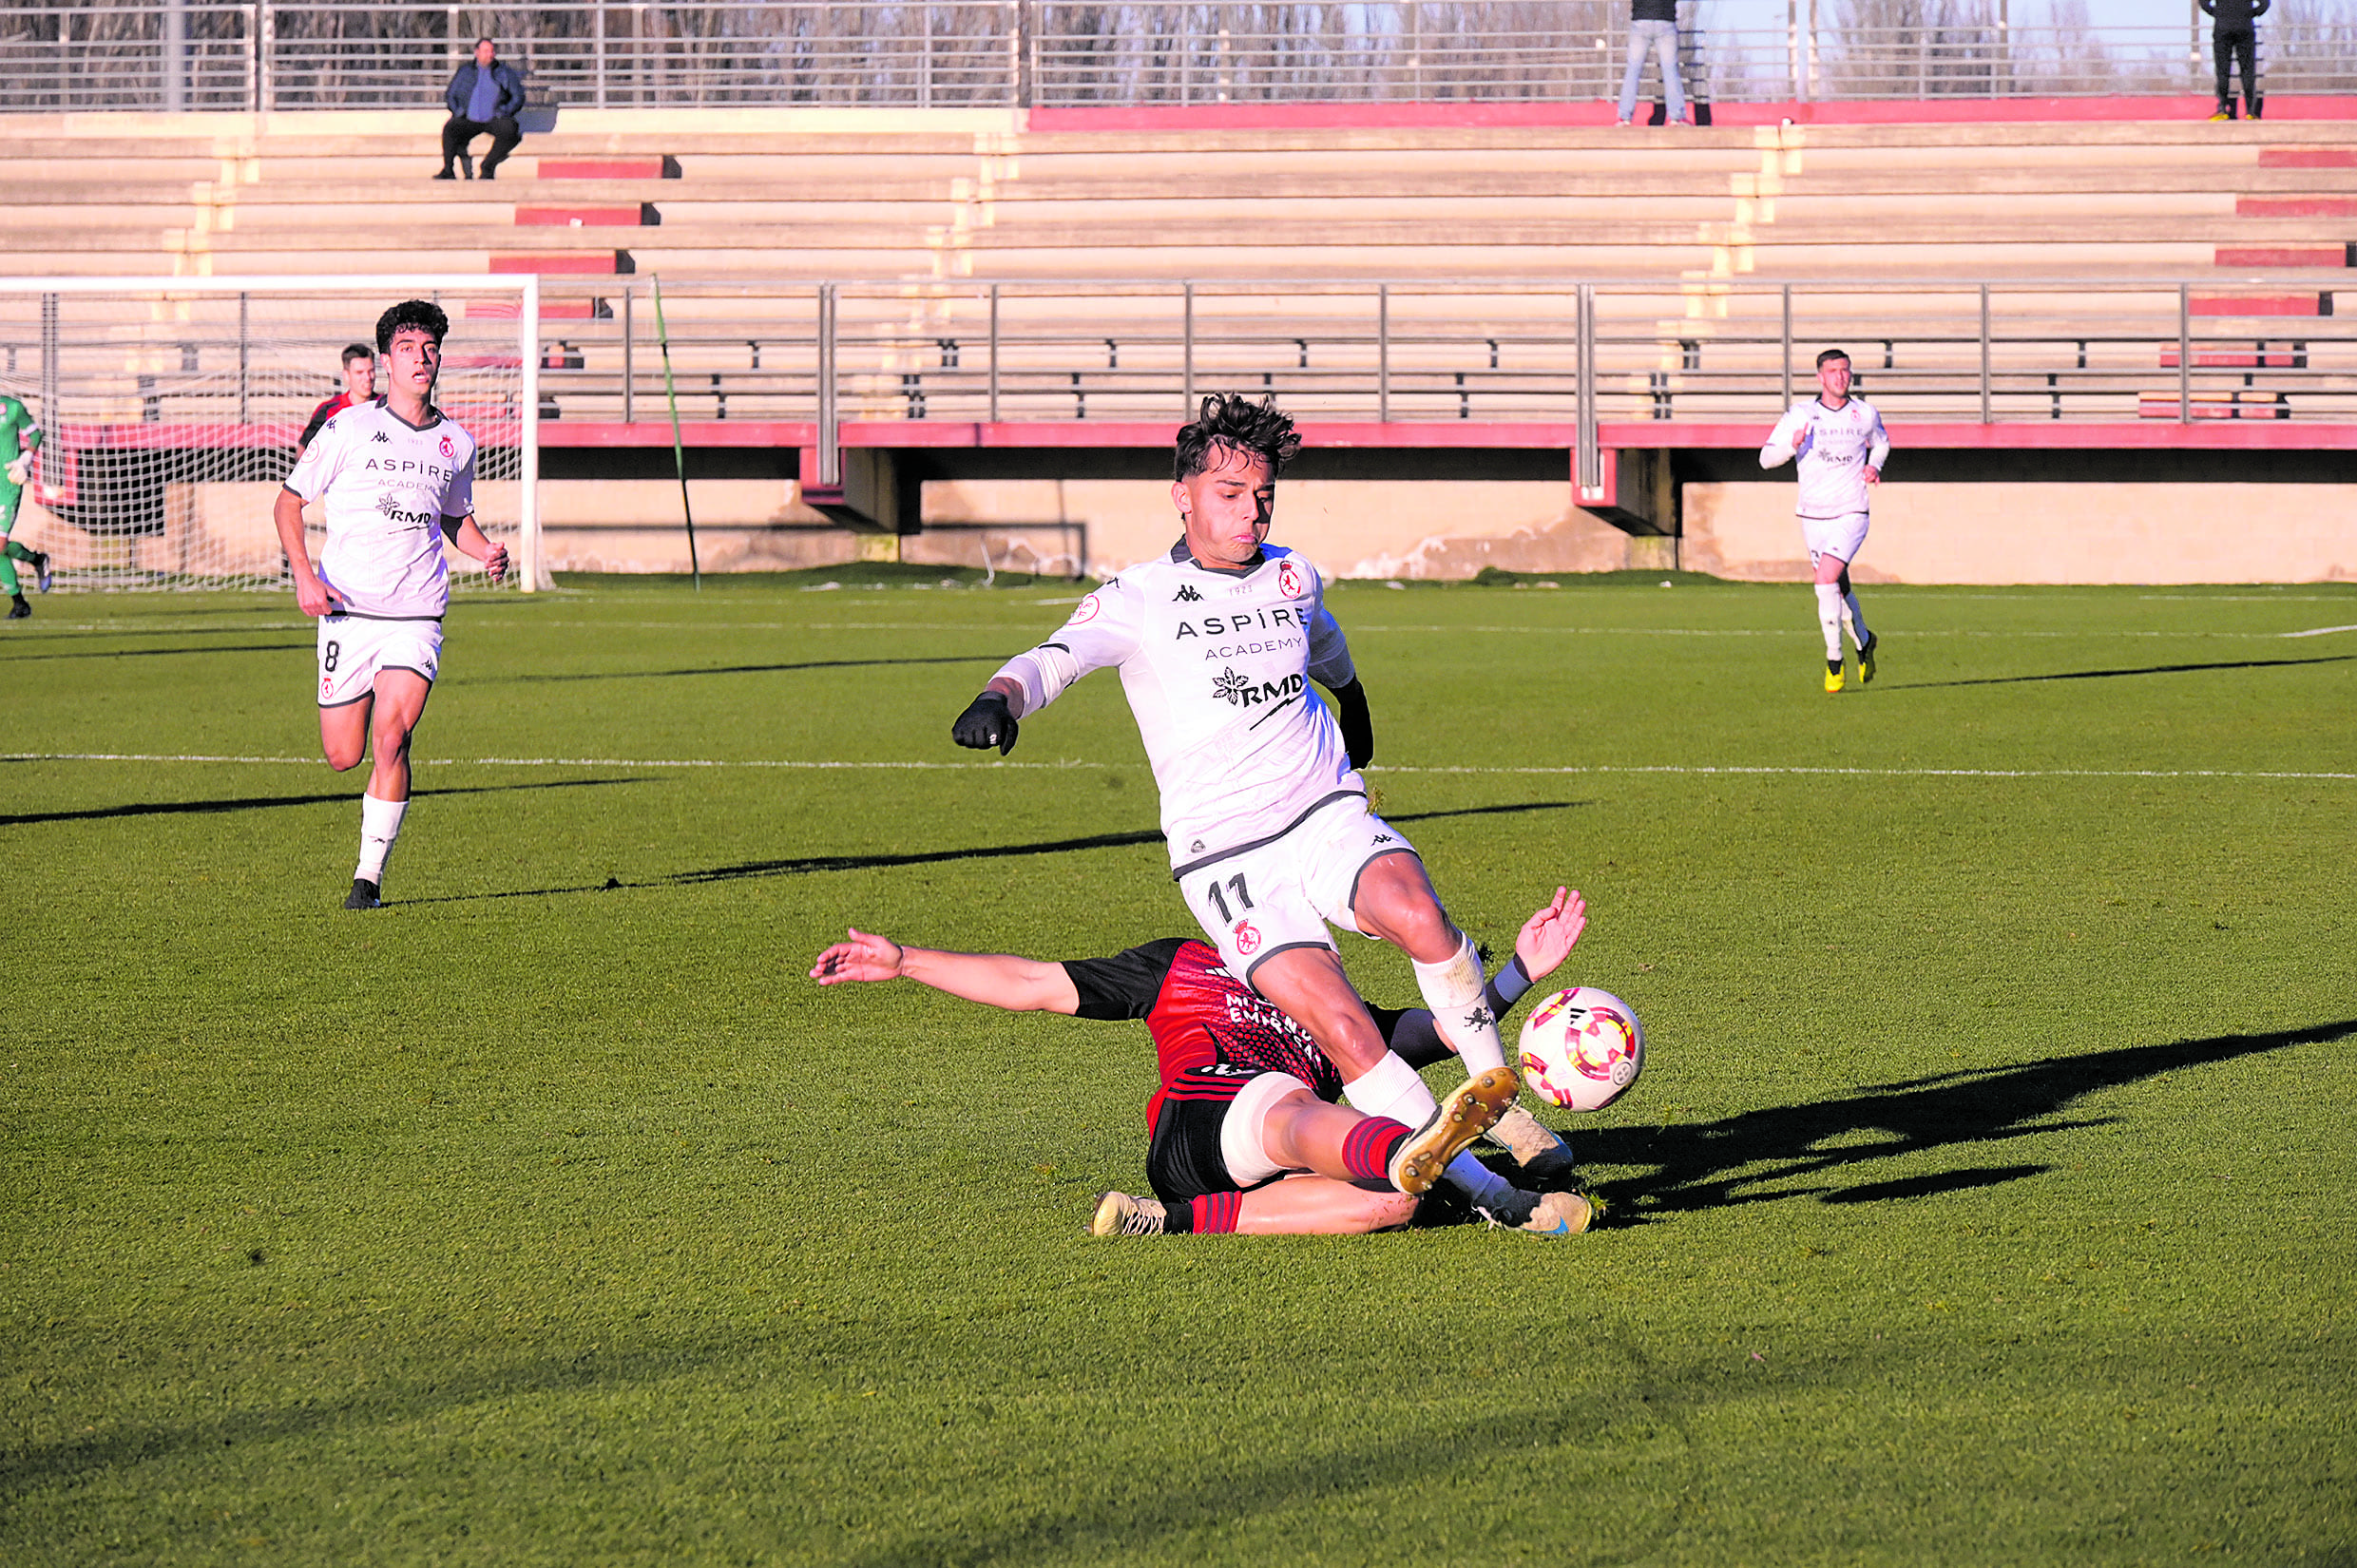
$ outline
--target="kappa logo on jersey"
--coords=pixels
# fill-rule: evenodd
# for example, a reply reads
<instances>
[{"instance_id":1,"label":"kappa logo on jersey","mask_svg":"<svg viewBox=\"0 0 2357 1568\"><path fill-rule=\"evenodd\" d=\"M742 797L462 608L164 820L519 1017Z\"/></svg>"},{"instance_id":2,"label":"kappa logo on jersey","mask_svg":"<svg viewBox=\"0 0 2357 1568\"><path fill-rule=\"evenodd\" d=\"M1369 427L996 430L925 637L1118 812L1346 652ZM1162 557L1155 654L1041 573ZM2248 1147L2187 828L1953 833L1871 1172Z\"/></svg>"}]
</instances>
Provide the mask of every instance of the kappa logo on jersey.
<instances>
[{"instance_id":1,"label":"kappa logo on jersey","mask_svg":"<svg viewBox=\"0 0 2357 1568\"><path fill-rule=\"evenodd\" d=\"M1241 954L1248 956L1256 950L1261 944L1262 938L1247 919L1238 922L1233 931L1236 950Z\"/></svg>"},{"instance_id":2,"label":"kappa logo on jersey","mask_svg":"<svg viewBox=\"0 0 2357 1568\"><path fill-rule=\"evenodd\" d=\"M1307 590L1304 575L1293 561L1280 561L1277 578L1279 592L1289 599L1301 598Z\"/></svg>"},{"instance_id":3,"label":"kappa logo on jersey","mask_svg":"<svg viewBox=\"0 0 2357 1568\"><path fill-rule=\"evenodd\" d=\"M372 438L376 443L390 444L390 437L388 433L380 430L374 432ZM330 421L330 428L332 428L334 421Z\"/></svg>"},{"instance_id":4,"label":"kappa logo on jersey","mask_svg":"<svg viewBox=\"0 0 2357 1568\"><path fill-rule=\"evenodd\" d=\"M1233 705L1246 708L1299 696L1304 688L1304 677L1297 673L1274 680L1256 683L1246 677L1239 676L1230 668L1215 679L1213 696Z\"/></svg>"},{"instance_id":5,"label":"kappa logo on jersey","mask_svg":"<svg viewBox=\"0 0 2357 1568\"><path fill-rule=\"evenodd\" d=\"M1377 844L1389 844L1396 841L1393 835L1386 833L1380 833L1373 836L1372 843Z\"/></svg>"},{"instance_id":6,"label":"kappa logo on jersey","mask_svg":"<svg viewBox=\"0 0 2357 1568\"><path fill-rule=\"evenodd\" d=\"M1173 602L1199 602L1202 596L1192 584L1182 584L1173 598Z\"/></svg>"},{"instance_id":7,"label":"kappa logo on jersey","mask_svg":"<svg viewBox=\"0 0 2357 1568\"><path fill-rule=\"evenodd\" d=\"M1073 612L1066 623L1073 625L1083 624L1096 619L1101 612L1102 606L1097 594L1092 593L1083 599Z\"/></svg>"}]
</instances>

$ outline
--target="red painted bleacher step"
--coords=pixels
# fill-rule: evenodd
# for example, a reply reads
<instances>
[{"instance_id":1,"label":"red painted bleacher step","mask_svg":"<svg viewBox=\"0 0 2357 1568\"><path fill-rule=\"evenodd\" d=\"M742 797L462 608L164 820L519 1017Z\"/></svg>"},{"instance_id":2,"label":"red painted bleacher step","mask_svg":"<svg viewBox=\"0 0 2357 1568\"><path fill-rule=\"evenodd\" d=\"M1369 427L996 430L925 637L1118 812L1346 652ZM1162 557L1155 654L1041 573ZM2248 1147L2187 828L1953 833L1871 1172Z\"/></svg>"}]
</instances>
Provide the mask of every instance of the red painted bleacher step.
<instances>
[{"instance_id":1,"label":"red painted bleacher step","mask_svg":"<svg viewBox=\"0 0 2357 1568\"><path fill-rule=\"evenodd\" d=\"M2334 313L2332 293L2309 291L2270 295L2192 295L2187 305L2193 316L2329 316Z\"/></svg>"},{"instance_id":2,"label":"red painted bleacher step","mask_svg":"<svg viewBox=\"0 0 2357 1568\"><path fill-rule=\"evenodd\" d=\"M536 255L492 255L488 269L491 274L518 274L610 276L635 273L635 261L628 250L615 249Z\"/></svg>"},{"instance_id":3,"label":"red painted bleacher step","mask_svg":"<svg viewBox=\"0 0 2357 1568\"><path fill-rule=\"evenodd\" d=\"M2222 246L2214 250L2214 264L2221 267L2357 267L2357 241L2336 245Z\"/></svg>"},{"instance_id":4,"label":"red painted bleacher step","mask_svg":"<svg viewBox=\"0 0 2357 1568\"><path fill-rule=\"evenodd\" d=\"M2305 343L2296 343L2288 347L2270 346L2244 350L2196 350L2192 360L2195 369L2255 370L2260 369L2304 370L2309 367ZM2180 357L2177 349L2171 347L2160 350L2159 368L2166 370L2179 369Z\"/></svg>"},{"instance_id":5,"label":"red painted bleacher step","mask_svg":"<svg viewBox=\"0 0 2357 1568\"><path fill-rule=\"evenodd\" d=\"M611 319L614 313L610 302L603 298L582 299L543 299L539 314L542 320ZM469 300L465 303L465 317L469 320L516 319L520 314L520 305L515 297Z\"/></svg>"},{"instance_id":6,"label":"red painted bleacher step","mask_svg":"<svg viewBox=\"0 0 2357 1568\"><path fill-rule=\"evenodd\" d=\"M569 159L541 159L537 168L538 178L545 180L595 180L678 179L681 177L680 166L675 158L667 154L652 157Z\"/></svg>"},{"instance_id":7,"label":"red painted bleacher step","mask_svg":"<svg viewBox=\"0 0 2357 1568\"><path fill-rule=\"evenodd\" d=\"M575 227L648 227L661 225L661 214L651 201L623 205L544 206L517 206L513 220L517 226Z\"/></svg>"},{"instance_id":8,"label":"red painted bleacher step","mask_svg":"<svg viewBox=\"0 0 2357 1568\"><path fill-rule=\"evenodd\" d=\"M2253 218L2357 218L2357 196L2338 195L2266 196L2245 195L2236 198L2235 216Z\"/></svg>"},{"instance_id":9,"label":"red painted bleacher step","mask_svg":"<svg viewBox=\"0 0 2357 1568\"><path fill-rule=\"evenodd\" d=\"M2261 149L2258 165L2263 168L2357 168L2357 148L2280 147Z\"/></svg>"}]
</instances>

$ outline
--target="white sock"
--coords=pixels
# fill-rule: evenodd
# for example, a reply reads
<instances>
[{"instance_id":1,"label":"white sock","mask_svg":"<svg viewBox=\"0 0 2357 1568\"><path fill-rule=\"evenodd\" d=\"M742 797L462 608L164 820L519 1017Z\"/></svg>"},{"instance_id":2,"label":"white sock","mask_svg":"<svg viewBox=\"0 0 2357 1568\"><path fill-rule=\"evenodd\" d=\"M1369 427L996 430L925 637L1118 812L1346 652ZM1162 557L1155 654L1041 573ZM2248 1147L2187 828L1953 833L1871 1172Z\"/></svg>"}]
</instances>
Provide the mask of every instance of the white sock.
<instances>
[{"instance_id":1,"label":"white sock","mask_svg":"<svg viewBox=\"0 0 2357 1568\"><path fill-rule=\"evenodd\" d=\"M1469 937L1461 936L1459 952L1439 964L1411 963L1423 999L1433 1013L1436 1030L1459 1056L1468 1076L1505 1065L1502 1042L1485 994L1485 978L1477 952Z\"/></svg>"},{"instance_id":2,"label":"white sock","mask_svg":"<svg viewBox=\"0 0 2357 1568\"><path fill-rule=\"evenodd\" d=\"M1344 1084L1344 1096L1351 1106L1366 1115L1387 1117L1407 1125L1411 1131L1420 1127L1437 1111L1437 1101L1415 1070L1395 1053L1387 1052L1372 1070Z\"/></svg>"},{"instance_id":3,"label":"white sock","mask_svg":"<svg viewBox=\"0 0 2357 1568\"><path fill-rule=\"evenodd\" d=\"M385 865L400 832L408 801L386 801L364 793L361 804L362 824L360 856L354 874L355 880L381 884Z\"/></svg>"},{"instance_id":4,"label":"white sock","mask_svg":"<svg viewBox=\"0 0 2357 1568\"><path fill-rule=\"evenodd\" d=\"M1509 1205L1516 1192L1510 1183L1496 1175L1468 1151L1461 1153L1446 1167L1445 1178L1467 1195L1476 1206L1497 1211Z\"/></svg>"},{"instance_id":5,"label":"white sock","mask_svg":"<svg viewBox=\"0 0 2357 1568\"><path fill-rule=\"evenodd\" d=\"M1853 591L1844 596L1843 603L1852 638L1857 647L1864 648L1871 640L1871 634L1863 620L1858 600Z\"/></svg>"},{"instance_id":6,"label":"white sock","mask_svg":"<svg viewBox=\"0 0 2357 1568\"><path fill-rule=\"evenodd\" d=\"M1820 583L1815 585L1820 623L1825 641L1828 664L1839 662L1843 657L1841 618L1843 611L1842 596L1837 583Z\"/></svg>"}]
</instances>

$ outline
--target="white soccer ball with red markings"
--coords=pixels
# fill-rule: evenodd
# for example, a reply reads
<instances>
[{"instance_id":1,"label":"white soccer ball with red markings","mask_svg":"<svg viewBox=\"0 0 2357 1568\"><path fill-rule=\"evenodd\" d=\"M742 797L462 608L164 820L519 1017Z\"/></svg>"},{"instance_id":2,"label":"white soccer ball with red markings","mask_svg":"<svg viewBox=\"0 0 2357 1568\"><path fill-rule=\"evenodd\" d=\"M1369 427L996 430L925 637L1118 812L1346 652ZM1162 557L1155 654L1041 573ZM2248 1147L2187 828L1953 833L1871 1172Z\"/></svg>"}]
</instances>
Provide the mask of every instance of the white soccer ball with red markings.
<instances>
[{"instance_id":1,"label":"white soccer ball with red markings","mask_svg":"<svg viewBox=\"0 0 2357 1568\"><path fill-rule=\"evenodd\" d=\"M1615 1101L1638 1077L1644 1061L1643 1030L1633 1008L1617 996L1594 987L1580 986L1556 993L1540 1004L1529 1015L1520 1034L1518 1064L1525 1086L1557 1106L1577 1111L1597 1111Z\"/></svg>"}]
</instances>

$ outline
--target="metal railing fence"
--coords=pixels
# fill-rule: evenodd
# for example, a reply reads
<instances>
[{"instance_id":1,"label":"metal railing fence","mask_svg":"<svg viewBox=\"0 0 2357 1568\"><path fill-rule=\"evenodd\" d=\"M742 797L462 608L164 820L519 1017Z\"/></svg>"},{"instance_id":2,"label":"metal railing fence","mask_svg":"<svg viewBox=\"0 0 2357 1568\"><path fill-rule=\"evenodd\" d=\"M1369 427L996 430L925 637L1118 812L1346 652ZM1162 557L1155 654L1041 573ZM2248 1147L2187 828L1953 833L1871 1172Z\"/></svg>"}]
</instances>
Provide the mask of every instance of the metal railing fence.
<instances>
[{"instance_id":1,"label":"metal railing fence","mask_svg":"<svg viewBox=\"0 0 2357 1568\"><path fill-rule=\"evenodd\" d=\"M523 7L365 5L354 0L92 0L92 4L21 4L0 12L0 110L431 106L479 32L490 32L546 99L573 105L869 105L918 107L1319 101L1583 102L1616 95L1625 56L1627 5L1613 0L1393 0L1389 3L1082 4L1072 0L963 0L959 3L572 0ZM2208 93L2213 81L2208 26L2192 21L2097 29L2011 24L2004 0L1989 0L1977 20L1917 26L1829 26L1811 4L1783 29L1689 29L1685 74L1700 102ZM2357 93L2357 9L2344 3L2262 22L2263 77L2274 93Z\"/></svg>"},{"instance_id":2,"label":"metal railing fence","mask_svg":"<svg viewBox=\"0 0 2357 1568\"><path fill-rule=\"evenodd\" d=\"M1541 423L1569 427L1591 455L1602 425L1679 421L1764 424L1814 386L1814 353L1835 343L1851 352L1859 391L1894 421L1994 424L2239 419L2357 423L2357 326L2342 316L2278 316L2288 291L2213 288L2175 280L1823 284L1531 281L1527 283L1290 282L944 283L913 291L905 283L663 284L674 370L683 419L811 421L827 448L844 422L1182 421L1201 392L1233 389L1274 395L1298 419L1329 421ZM594 318L544 323L544 415L573 421L665 421L662 370L642 281L549 284L550 297L593 296Z\"/></svg>"}]
</instances>

